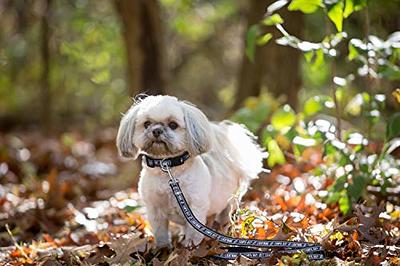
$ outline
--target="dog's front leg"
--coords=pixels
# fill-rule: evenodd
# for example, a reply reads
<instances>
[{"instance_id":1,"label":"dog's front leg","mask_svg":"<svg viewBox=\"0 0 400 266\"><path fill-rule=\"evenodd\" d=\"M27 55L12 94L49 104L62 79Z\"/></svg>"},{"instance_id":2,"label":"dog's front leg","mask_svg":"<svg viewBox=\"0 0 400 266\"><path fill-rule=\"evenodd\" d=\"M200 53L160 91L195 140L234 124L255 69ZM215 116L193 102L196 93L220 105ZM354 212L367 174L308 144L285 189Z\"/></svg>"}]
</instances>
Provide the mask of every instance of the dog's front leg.
<instances>
[{"instance_id":1,"label":"dog's front leg","mask_svg":"<svg viewBox=\"0 0 400 266\"><path fill-rule=\"evenodd\" d=\"M182 243L185 247L196 246L200 244L204 237L204 235L199 232L191 225L187 222L186 221L184 232L185 230L185 237ZM202 208L200 208L192 207L192 211L196 218L203 224L205 224L207 219L207 213L206 209Z\"/></svg>"},{"instance_id":2,"label":"dog's front leg","mask_svg":"<svg viewBox=\"0 0 400 266\"><path fill-rule=\"evenodd\" d=\"M157 247L172 247L171 244L171 239L168 228L168 223L169 223L167 218L165 215L155 208L148 208L148 219L153 230L153 233L156 241Z\"/></svg>"}]
</instances>

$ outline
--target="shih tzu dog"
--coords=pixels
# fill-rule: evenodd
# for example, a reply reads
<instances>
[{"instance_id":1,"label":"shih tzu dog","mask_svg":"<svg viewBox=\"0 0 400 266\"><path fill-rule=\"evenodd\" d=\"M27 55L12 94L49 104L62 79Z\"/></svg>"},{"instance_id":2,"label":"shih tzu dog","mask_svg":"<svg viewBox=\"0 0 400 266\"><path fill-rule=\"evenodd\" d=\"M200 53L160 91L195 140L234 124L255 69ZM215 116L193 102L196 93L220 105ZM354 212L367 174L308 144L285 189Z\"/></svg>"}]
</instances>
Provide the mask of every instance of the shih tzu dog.
<instances>
[{"instance_id":1,"label":"shih tzu dog","mask_svg":"<svg viewBox=\"0 0 400 266\"><path fill-rule=\"evenodd\" d=\"M233 122L225 121L217 123L209 121L203 112L191 104L171 96L158 96L149 96L134 103L121 120L117 137L117 146L121 156L136 159L139 154L143 154L143 164L138 189L147 209L148 217L151 226L158 246L170 246L169 221L183 225L185 236L182 244L186 246L197 245L203 240L203 235L198 232L187 223L168 185L168 177L156 164L163 159L179 160L180 164L171 168L172 175L178 180L190 207L197 218L204 224L209 216L216 215L216 219L221 223L229 221L230 201L233 195L238 195L239 199L247 190L250 180L256 177L263 169L263 159L267 156L255 142L255 137L246 128Z\"/></svg>"}]
</instances>

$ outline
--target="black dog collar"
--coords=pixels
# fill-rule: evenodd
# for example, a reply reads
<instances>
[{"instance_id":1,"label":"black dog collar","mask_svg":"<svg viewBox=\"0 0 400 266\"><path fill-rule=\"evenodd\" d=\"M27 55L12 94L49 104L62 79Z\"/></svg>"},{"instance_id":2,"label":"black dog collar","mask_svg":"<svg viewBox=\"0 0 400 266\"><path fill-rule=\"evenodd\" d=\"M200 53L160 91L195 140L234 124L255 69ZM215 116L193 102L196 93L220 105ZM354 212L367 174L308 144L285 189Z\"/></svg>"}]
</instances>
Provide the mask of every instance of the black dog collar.
<instances>
[{"instance_id":1,"label":"black dog collar","mask_svg":"<svg viewBox=\"0 0 400 266\"><path fill-rule=\"evenodd\" d=\"M158 159L152 158L146 155L143 155L145 161L148 167L153 168L157 167L161 167L161 163L168 165L169 167L173 167L181 165L190 157L189 152L185 151L182 155L175 157L170 158Z\"/></svg>"}]
</instances>

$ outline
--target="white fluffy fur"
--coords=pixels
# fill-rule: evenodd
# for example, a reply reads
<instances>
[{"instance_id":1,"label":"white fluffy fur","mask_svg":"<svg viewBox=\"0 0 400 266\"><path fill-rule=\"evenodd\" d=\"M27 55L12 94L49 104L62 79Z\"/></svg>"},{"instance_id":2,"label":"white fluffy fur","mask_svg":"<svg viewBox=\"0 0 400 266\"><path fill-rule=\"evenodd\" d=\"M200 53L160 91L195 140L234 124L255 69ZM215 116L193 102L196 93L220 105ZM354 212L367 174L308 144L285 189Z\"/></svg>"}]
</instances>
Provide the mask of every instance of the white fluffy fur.
<instances>
[{"instance_id":1,"label":"white fluffy fur","mask_svg":"<svg viewBox=\"0 0 400 266\"><path fill-rule=\"evenodd\" d=\"M205 223L207 217L216 214L219 221L227 221L230 206L228 201L240 190L240 196L245 193L251 179L255 178L262 170L262 161L265 155L255 142L255 137L243 126L227 121L216 123L210 122L200 110L191 104L169 96L149 96L135 103L123 117L120 124L117 139L117 147L122 156L136 159L139 154L146 154L155 158L164 158L177 156L188 150L190 157L183 165L172 168L172 173L178 180L183 191L194 214L201 222ZM168 183L168 177L158 168L149 168L144 162L139 183L139 192L146 206L149 220L158 246L170 245L170 237L168 226L170 221L183 225L185 234L184 245L198 245L204 237L186 222L170 190ZM163 129L163 133L156 139L151 132L157 128ZM170 122L178 123L178 128L173 130L169 127Z\"/></svg>"}]
</instances>

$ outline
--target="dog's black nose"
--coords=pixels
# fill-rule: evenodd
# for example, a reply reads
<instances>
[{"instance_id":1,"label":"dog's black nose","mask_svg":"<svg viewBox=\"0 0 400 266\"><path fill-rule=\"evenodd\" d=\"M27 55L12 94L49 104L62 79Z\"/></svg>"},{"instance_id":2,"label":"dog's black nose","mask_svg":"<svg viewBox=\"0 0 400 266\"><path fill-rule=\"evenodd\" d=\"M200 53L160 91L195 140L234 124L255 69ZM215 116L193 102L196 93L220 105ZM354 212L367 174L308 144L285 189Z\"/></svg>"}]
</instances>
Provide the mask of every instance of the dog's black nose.
<instances>
[{"instance_id":1,"label":"dog's black nose","mask_svg":"<svg viewBox=\"0 0 400 266\"><path fill-rule=\"evenodd\" d=\"M152 131L154 137L156 137L156 138L160 136L163 132L163 130L161 128L157 128Z\"/></svg>"}]
</instances>

